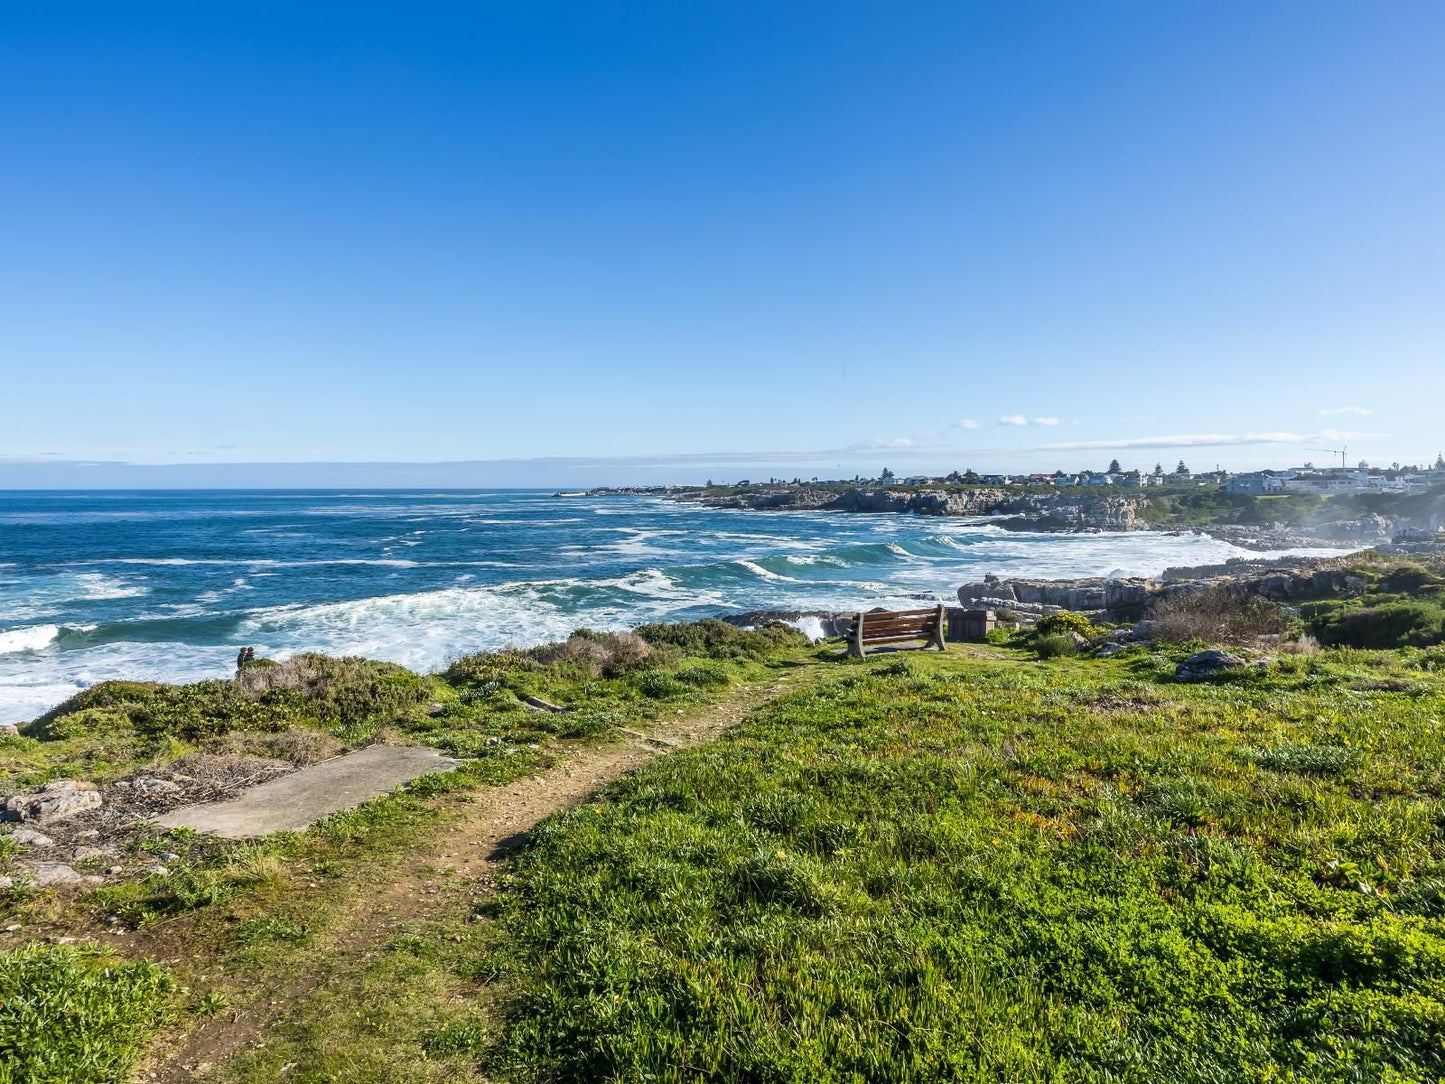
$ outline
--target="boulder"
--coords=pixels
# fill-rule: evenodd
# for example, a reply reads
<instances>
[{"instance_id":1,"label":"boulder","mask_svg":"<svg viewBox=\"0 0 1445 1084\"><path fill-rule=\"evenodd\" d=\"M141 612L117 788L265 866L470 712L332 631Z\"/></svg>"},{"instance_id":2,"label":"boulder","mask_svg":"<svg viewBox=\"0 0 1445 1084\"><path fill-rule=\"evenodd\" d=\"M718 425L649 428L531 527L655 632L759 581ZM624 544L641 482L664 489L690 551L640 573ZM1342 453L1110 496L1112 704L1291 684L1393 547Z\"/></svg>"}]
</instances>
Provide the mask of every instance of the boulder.
<instances>
[{"instance_id":1,"label":"boulder","mask_svg":"<svg viewBox=\"0 0 1445 1084\"><path fill-rule=\"evenodd\" d=\"M82 883L84 877L68 864L56 862L39 863L30 870L28 878L31 884L36 887L49 887L57 885Z\"/></svg>"},{"instance_id":2,"label":"boulder","mask_svg":"<svg viewBox=\"0 0 1445 1084\"><path fill-rule=\"evenodd\" d=\"M11 797L4 806L11 819L29 820L41 823L59 821L99 807L104 803L94 783L72 780L62 780L47 784L35 790Z\"/></svg>"},{"instance_id":3,"label":"boulder","mask_svg":"<svg viewBox=\"0 0 1445 1084\"><path fill-rule=\"evenodd\" d=\"M38 848L48 848L55 845L55 841L49 836L33 829L21 827L8 834L8 838L20 845Z\"/></svg>"},{"instance_id":4,"label":"boulder","mask_svg":"<svg viewBox=\"0 0 1445 1084\"><path fill-rule=\"evenodd\" d=\"M1226 672L1248 665L1246 660L1231 653L1215 649L1211 649L1197 653L1182 661L1176 669L1175 680L1183 682L1205 680Z\"/></svg>"}]
</instances>

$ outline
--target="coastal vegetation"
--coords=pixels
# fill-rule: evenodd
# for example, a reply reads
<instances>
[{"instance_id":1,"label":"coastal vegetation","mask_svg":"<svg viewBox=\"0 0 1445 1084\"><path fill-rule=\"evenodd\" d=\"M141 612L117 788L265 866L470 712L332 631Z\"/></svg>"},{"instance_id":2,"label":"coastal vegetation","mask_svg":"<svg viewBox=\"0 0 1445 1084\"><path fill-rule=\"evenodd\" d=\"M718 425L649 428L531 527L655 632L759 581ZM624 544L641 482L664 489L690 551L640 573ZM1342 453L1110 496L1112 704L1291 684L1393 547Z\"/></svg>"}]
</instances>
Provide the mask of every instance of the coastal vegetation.
<instances>
[{"instance_id":1,"label":"coastal vegetation","mask_svg":"<svg viewBox=\"0 0 1445 1084\"><path fill-rule=\"evenodd\" d=\"M459 771L423 778L303 832L238 843L139 826L114 837L125 872L69 895L13 885L2 904L19 930L0 953L0 1052L29 1042L87 1067L57 1079L121 1081L155 1040L205 1028L277 976L328 975L324 984L295 979L263 1038L192 1075L217 1080L344 1080L1428 1081L1445 1075L1445 852L1438 811L1445 796L1445 662L1434 617L1445 581L1438 561L1370 556L1347 562L1352 591L1278 604L1213 590L1184 596L1147 642L1118 641L1119 630L1064 610L976 645L852 660L781 625L744 630L717 620L575 635L538 648L467 655L433 676L365 660L307 656L246 666L234 682L98 685L0 744L1 766L20 786L68 776L109 781L211 755L309 759L372 740L428 744L462 759ZM490 787L522 784L587 749L740 701L757 707L721 737L664 754L541 821L484 886L470 881L446 846ZM1179 664L1209 643L1228 643L1249 662L1202 681L1178 681ZM403 913L364 951L350 950L392 882ZM44 1062L18 1063L8 1080L44 1080ZM20 850L2 841L0 863L14 871ZM1379 644L1331 639L1336 626Z\"/></svg>"},{"instance_id":2,"label":"coastal vegetation","mask_svg":"<svg viewBox=\"0 0 1445 1084\"><path fill-rule=\"evenodd\" d=\"M1345 651L1287 661L1243 683L1175 685L1171 673L1185 649L1160 649L1114 659L1040 663L994 650L846 666L828 681L771 704L726 740L657 761L593 802L549 821L518 860L500 905L494 955L509 988L496 1064L545 1080L1436 1080L1445 1072L1445 879L1439 825L1445 684L1392 654Z\"/></svg>"},{"instance_id":3,"label":"coastal vegetation","mask_svg":"<svg viewBox=\"0 0 1445 1084\"><path fill-rule=\"evenodd\" d=\"M445 818L448 801L543 770L575 739L607 741L620 729L695 710L771 673L779 656L795 656L808 642L785 625L746 631L718 620L686 626L647 625L634 634L577 633L563 643L465 656L439 675L418 675L389 663L302 654L281 664L262 659L244 666L235 679L180 685L112 681L90 688L0 743L0 773L12 793L59 779L82 778L104 787L141 777L187 778L221 766L255 781L258 766L309 763L375 741L429 745L462 758L456 772L422 777L390 795L329 818L306 833L283 833L258 841L234 841L158 829L143 817L76 840L94 856L74 861L77 872L94 875L106 866L105 883L68 896L31 887L23 874L24 847L0 834L0 916L17 934L38 927L67 931L59 939L155 930L188 916L217 959L274 958L282 948L300 949L328 916L325 902L311 901L306 920L294 914L297 869L340 888L361 876L382 856L404 854ZM0 1053L27 1048L25 1058L0 1059L0 1081L122 1081L162 1020L180 1013L203 1013L207 994L192 1000L165 971L142 958L129 965L103 952L12 939L0 952ZM339 922L344 903L333 900L331 920Z\"/></svg>"}]
</instances>

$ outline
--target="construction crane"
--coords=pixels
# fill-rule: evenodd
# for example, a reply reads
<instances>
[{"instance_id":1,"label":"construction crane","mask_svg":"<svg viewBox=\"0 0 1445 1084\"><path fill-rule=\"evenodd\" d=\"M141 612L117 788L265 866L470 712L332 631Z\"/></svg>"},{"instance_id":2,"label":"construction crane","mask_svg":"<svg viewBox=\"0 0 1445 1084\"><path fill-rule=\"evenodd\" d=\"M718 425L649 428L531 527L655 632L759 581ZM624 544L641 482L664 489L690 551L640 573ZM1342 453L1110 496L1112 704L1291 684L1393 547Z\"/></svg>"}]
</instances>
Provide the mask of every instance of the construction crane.
<instances>
[{"instance_id":1,"label":"construction crane","mask_svg":"<svg viewBox=\"0 0 1445 1084\"><path fill-rule=\"evenodd\" d=\"M1322 452L1333 455L1338 454L1341 458L1341 469L1347 469L1347 461L1348 445L1341 449L1306 448L1307 451Z\"/></svg>"}]
</instances>

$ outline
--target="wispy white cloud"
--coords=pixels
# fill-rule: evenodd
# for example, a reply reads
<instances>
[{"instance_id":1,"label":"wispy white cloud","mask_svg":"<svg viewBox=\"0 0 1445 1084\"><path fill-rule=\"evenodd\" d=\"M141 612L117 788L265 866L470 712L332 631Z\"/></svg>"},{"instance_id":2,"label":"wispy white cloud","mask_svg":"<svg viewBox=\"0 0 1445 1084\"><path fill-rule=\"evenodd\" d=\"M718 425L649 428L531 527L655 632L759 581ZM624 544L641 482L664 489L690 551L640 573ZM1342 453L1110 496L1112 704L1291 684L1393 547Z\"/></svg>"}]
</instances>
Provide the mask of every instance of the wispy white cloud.
<instances>
[{"instance_id":1,"label":"wispy white cloud","mask_svg":"<svg viewBox=\"0 0 1445 1084\"><path fill-rule=\"evenodd\" d=\"M953 423L950 428L954 428L962 430L975 430L979 428L979 423L975 419L969 418L963 418Z\"/></svg>"},{"instance_id":2,"label":"wispy white cloud","mask_svg":"<svg viewBox=\"0 0 1445 1084\"><path fill-rule=\"evenodd\" d=\"M1332 416L1368 416L1373 413L1372 409L1356 406L1340 406L1342 407L1324 408L1319 410L1318 414L1325 417Z\"/></svg>"},{"instance_id":3,"label":"wispy white cloud","mask_svg":"<svg viewBox=\"0 0 1445 1084\"><path fill-rule=\"evenodd\" d=\"M1020 427L1029 425L1027 417L1021 414L1011 414L998 417L998 424L1001 426L1013 426Z\"/></svg>"},{"instance_id":4,"label":"wispy white cloud","mask_svg":"<svg viewBox=\"0 0 1445 1084\"><path fill-rule=\"evenodd\" d=\"M918 449L934 449L940 446L939 436L930 433L911 437L876 437L848 445L841 451L848 452L857 452Z\"/></svg>"},{"instance_id":5,"label":"wispy white cloud","mask_svg":"<svg viewBox=\"0 0 1445 1084\"><path fill-rule=\"evenodd\" d=\"M1142 448L1155 449L1283 444L1307 444L1316 442L1374 438L1385 436L1381 434L1327 430L1313 434L1285 432L1230 434L1192 434L1050 443L1041 446L1040 450L1057 451Z\"/></svg>"},{"instance_id":6,"label":"wispy white cloud","mask_svg":"<svg viewBox=\"0 0 1445 1084\"><path fill-rule=\"evenodd\" d=\"M1060 425L1060 420L1056 417L1039 417L1033 419L1033 424L1037 426L1046 427L1054 427Z\"/></svg>"}]
</instances>

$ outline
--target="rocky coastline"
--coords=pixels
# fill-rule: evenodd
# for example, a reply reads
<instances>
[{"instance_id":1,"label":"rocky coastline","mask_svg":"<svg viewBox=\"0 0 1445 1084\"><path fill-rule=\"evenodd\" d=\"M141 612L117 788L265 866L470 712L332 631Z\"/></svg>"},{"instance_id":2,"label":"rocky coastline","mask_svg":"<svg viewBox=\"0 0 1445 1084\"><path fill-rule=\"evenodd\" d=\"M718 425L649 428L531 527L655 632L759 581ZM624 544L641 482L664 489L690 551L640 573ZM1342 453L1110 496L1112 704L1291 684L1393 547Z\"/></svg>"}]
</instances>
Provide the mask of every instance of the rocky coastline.
<instances>
[{"instance_id":1,"label":"rocky coastline","mask_svg":"<svg viewBox=\"0 0 1445 1084\"><path fill-rule=\"evenodd\" d=\"M1145 530L1202 533L1245 549L1263 551L1316 547L1365 547L1383 545L1426 527L1412 518L1373 514L1308 523L1230 524L1176 524L1151 520L1149 499L1145 494L1078 491L1042 492L983 487L947 489L882 486L835 487L790 485L750 487L725 491L672 488L654 491L675 500L717 508L762 511L820 511L863 514L909 514L946 517L987 517L992 525L1015 532L1111 532Z\"/></svg>"},{"instance_id":2,"label":"rocky coastline","mask_svg":"<svg viewBox=\"0 0 1445 1084\"><path fill-rule=\"evenodd\" d=\"M1237 558L1223 564L1170 568L1156 578L1089 578L1050 580L986 576L982 582L963 585L956 591L960 606L1010 611L1027 620L1063 609L1110 621L1139 621L1158 603L1181 595L1222 587L1237 598L1259 597L1279 603L1331 593L1356 596L1366 591L1366 580L1344 568L1341 558L1270 560Z\"/></svg>"}]
</instances>

